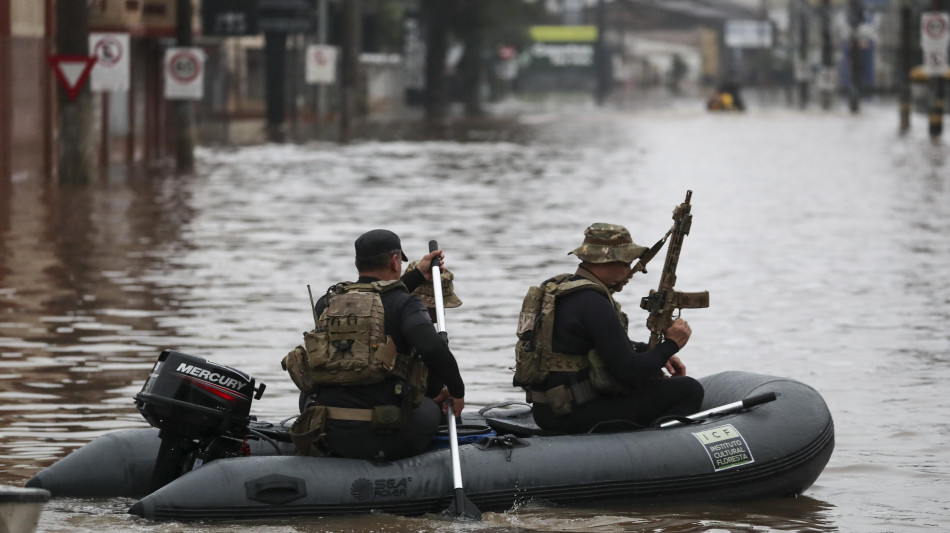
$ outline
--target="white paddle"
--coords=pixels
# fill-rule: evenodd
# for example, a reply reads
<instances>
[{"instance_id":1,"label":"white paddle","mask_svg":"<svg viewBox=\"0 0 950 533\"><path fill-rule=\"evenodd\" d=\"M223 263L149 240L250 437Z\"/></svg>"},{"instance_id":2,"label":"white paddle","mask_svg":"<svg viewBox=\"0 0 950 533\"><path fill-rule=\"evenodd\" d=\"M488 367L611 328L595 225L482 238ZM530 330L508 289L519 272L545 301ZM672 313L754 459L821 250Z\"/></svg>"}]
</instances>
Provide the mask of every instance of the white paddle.
<instances>
[{"instance_id":1,"label":"white paddle","mask_svg":"<svg viewBox=\"0 0 950 533\"><path fill-rule=\"evenodd\" d=\"M449 430L449 442L451 454L454 489L454 499L446 512L462 518L477 520L481 520L481 512L464 494L461 471L454 406L452 398L448 398L446 402L448 426ZM432 263L432 271L433 291L436 308L437 330L444 341L448 342L445 328L444 307L442 290L440 262L436 259ZM431 240L429 244L429 252L437 250L438 246L436 240Z\"/></svg>"}]
</instances>

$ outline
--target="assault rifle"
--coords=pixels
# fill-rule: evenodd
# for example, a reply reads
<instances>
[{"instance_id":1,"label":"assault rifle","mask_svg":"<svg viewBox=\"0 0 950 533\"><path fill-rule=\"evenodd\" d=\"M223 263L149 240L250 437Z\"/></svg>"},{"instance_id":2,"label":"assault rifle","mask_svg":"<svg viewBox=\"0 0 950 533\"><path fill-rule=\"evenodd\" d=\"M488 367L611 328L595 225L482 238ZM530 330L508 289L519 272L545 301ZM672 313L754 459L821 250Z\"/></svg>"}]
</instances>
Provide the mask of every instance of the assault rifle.
<instances>
[{"instance_id":1,"label":"assault rifle","mask_svg":"<svg viewBox=\"0 0 950 533\"><path fill-rule=\"evenodd\" d=\"M689 232L692 220L690 200L692 191L688 190L684 201L673 210L673 225L662 241L669 237L670 240L665 261L658 288L650 291L649 295L641 299L640 307L649 312L646 324L650 331L649 348L653 348L664 340L664 332L680 314L673 315L675 310L687 308L707 308L709 304L709 291L686 293L674 290L676 279L676 270L684 238ZM656 253L652 248L647 254Z\"/></svg>"}]
</instances>

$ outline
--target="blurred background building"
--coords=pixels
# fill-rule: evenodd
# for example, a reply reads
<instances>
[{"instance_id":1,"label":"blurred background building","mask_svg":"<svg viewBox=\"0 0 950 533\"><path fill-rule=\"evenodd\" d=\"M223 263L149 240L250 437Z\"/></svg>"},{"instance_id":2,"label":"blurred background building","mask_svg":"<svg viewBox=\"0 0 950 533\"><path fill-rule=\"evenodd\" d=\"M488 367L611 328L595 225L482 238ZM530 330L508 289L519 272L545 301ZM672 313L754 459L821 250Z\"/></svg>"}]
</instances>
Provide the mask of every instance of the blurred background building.
<instances>
[{"instance_id":1,"label":"blurred background building","mask_svg":"<svg viewBox=\"0 0 950 533\"><path fill-rule=\"evenodd\" d=\"M631 105L655 95L700 98L725 80L768 93L790 104L806 105L809 86L832 93L895 94L900 86L901 12L911 8L915 27L921 12L941 2L919 0L349 0L238 0L191 0L193 45L204 50L203 95L193 104L198 144L334 138L348 112L357 120L479 116L491 102L566 94L589 95L600 104ZM99 144L100 162L157 163L171 156L179 125L164 92L166 50L178 44L177 11L186 0L86 0L89 33L128 34L130 71L128 90L97 93L92 97L92 137ZM73 20L56 20L57 3L77 0L5 0L0 11L0 178L55 174L55 144L62 141L58 119L57 77L47 58L58 55L56 34L73 27ZM308 70L315 44L336 47L332 80L312 84ZM355 47L356 97L352 112L341 104L347 46ZM920 64L919 33L913 33L910 54L912 65ZM850 66L852 55L860 60L857 71Z\"/></svg>"}]
</instances>

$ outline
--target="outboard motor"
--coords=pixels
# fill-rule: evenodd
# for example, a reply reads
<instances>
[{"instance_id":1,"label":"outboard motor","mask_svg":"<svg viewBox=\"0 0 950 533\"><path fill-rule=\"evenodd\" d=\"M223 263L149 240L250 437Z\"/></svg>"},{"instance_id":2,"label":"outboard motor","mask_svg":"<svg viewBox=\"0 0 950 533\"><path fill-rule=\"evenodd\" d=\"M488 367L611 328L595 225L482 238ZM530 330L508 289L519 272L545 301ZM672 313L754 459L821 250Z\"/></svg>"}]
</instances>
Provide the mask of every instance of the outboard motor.
<instances>
[{"instance_id":1,"label":"outboard motor","mask_svg":"<svg viewBox=\"0 0 950 533\"><path fill-rule=\"evenodd\" d=\"M164 350L160 355L141 391L135 397L135 405L150 425L159 429L161 442L152 477L151 490L155 490L205 462L220 458L246 455L246 444L252 399L260 399L266 387L263 383L256 387L254 378L234 369L173 350Z\"/></svg>"}]
</instances>

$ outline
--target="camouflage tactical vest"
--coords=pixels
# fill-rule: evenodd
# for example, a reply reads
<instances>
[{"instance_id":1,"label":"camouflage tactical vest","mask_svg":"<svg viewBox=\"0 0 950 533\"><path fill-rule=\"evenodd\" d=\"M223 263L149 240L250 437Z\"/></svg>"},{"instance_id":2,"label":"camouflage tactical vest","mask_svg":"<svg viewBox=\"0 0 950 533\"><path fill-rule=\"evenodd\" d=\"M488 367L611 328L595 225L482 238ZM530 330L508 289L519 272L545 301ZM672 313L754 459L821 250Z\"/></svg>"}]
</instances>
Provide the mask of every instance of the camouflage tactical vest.
<instances>
[{"instance_id":1,"label":"camouflage tactical vest","mask_svg":"<svg viewBox=\"0 0 950 533\"><path fill-rule=\"evenodd\" d=\"M621 311L620 306L603 286L588 279L568 281L575 274L561 274L546 281L539 286L532 286L524 298L517 332L515 376L512 383L516 386L525 387L543 382L552 371L559 372L576 372L586 368L590 365L589 355L564 354L553 351L553 326L556 300L561 296L580 290L596 290L606 294L619 314L625 331L628 324L627 316Z\"/></svg>"},{"instance_id":2,"label":"camouflage tactical vest","mask_svg":"<svg viewBox=\"0 0 950 533\"><path fill-rule=\"evenodd\" d=\"M382 281L369 283L342 283L332 286L327 292L326 306L318 318L319 328L304 333L304 346L298 346L284 358L282 364L300 390L309 394L320 385L364 385L380 383L389 378L405 380L411 391L411 403L417 404L424 393L427 374L426 368L419 357L399 353L391 338L385 334L385 316L380 294L391 290L406 289L400 281Z\"/></svg>"}]
</instances>

